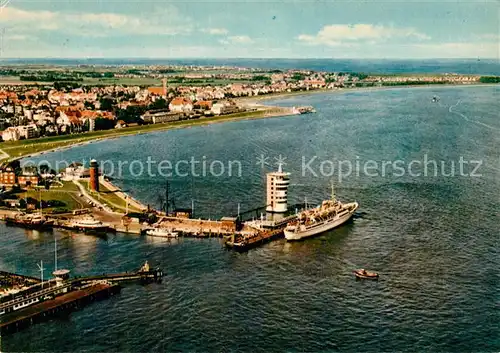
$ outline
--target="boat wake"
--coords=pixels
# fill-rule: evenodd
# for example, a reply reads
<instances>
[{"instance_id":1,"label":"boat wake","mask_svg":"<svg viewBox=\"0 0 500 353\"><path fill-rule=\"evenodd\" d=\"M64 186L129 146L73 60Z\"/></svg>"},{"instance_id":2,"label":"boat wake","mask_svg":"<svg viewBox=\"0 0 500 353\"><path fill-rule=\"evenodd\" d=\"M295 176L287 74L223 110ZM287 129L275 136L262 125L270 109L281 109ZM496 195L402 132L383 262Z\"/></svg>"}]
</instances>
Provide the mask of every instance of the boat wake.
<instances>
[{"instance_id":1,"label":"boat wake","mask_svg":"<svg viewBox=\"0 0 500 353\"><path fill-rule=\"evenodd\" d=\"M352 219L361 219L365 218L366 214L367 215L369 214L366 212L360 211L362 212L355 212L352 217Z\"/></svg>"},{"instance_id":2,"label":"boat wake","mask_svg":"<svg viewBox=\"0 0 500 353\"><path fill-rule=\"evenodd\" d=\"M460 98L455 105L451 105L448 109L449 113L455 114L458 115L464 119L465 121L479 125L480 125L489 129L496 130L500 130L500 129L476 120L469 119L466 115L457 111L453 110L453 108L458 106L461 102ZM439 103L441 107L445 108L447 107Z\"/></svg>"}]
</instances>

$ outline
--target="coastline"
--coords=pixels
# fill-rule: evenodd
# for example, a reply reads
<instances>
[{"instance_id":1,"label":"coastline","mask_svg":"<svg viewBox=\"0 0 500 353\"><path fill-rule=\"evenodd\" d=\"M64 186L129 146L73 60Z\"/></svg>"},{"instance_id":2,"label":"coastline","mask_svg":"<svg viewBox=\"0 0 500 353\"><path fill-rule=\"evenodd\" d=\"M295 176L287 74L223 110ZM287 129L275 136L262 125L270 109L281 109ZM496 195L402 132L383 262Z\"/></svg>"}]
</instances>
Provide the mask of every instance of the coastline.
<instances>
[{"instance_id":1,"label":"coastline","mask_svg":"<svg viewBox=\"0 0 500 353\"><path fill-rule=\"evenodd\" d=\"M342 94L350 92L358 92L415 88L427 89L433 87L445 87L449 88L466 87L481 87L498 86L498 84L480 84L412 85L369 87L360 87L334 90L320 89L307 91L287 92L259 96L235 98L237 102L252 108L257 108L255 111L205 118L133 127L116 130L104 130L96 132L76 135L68 135L43 138L47 141L27 140L20 140L23 142L4 147L0 144L0 161L12 161L40 156L46 153L58 152L75 147L134 135L200 126L206 126L219 123L269 118L296 115L290 107L281 107L266 105L264 101L317 94ZM36 151L24 154L12 155L7 151L26 148L35 145L42 148ZM69 138L61 141L53 141L65 136Z\"/></svg>"},{"instance_id":2,"label":"coastline","mask_svg":"<svg viewBox=\"0 0 500 353\"><path fill-rule=\"evenodd\" d=\"M114 133L117 130L104 130L112 132L108 136L96 137L86 137L82 134L80 139L73 141L64 141L60 143L67 143L66 145L55 147L51 145L39 151L23 155L15 156L8 155L5 151L12 147L0 149L0 152L9 157L0 158L0 161L4 159L11 161L35 157L48 153L63 151L74 147L81 146L103 141L116 139L129 136L145 134L156 132L187 128L198 126L206 126L226 122L230 122L246 120L254 120L267 118L291 116L298 114L292 112L292 108L268 106L264 105L259 105L260 110L245 112L243 116L239 113L212 118L204 118L197 120L188 120L171 123L165 123L150 125L140 128L131 128L127 132L127 128L120 129L120 132ZM38 142L41 144L50 144L51 140L46 142Z\"/></svg>"},{"instance_id":3,"label":"coastline","mask_svg":"<svg viewBox=\"0 0 500 353\"><path fill-rule=\"evenodd\" d=\"M474 83L470 84L437 84L415 85L384 86L370 87L357 87L351 88L329 89L319 89L307 91L284 92L259 96L245 97L235 98L235 100L244 103L250 104L267 100L282 99L290 97L306 96L325 93L332 94L342 94L350 92L380 91L387 90L407 89L410 88L414 89L418 88L425 89L436 87L438 88L445 87L449 88L470 87L487 87L496 85L500 86L500 84L478 83Z\"/></svg>"}]
</instances>

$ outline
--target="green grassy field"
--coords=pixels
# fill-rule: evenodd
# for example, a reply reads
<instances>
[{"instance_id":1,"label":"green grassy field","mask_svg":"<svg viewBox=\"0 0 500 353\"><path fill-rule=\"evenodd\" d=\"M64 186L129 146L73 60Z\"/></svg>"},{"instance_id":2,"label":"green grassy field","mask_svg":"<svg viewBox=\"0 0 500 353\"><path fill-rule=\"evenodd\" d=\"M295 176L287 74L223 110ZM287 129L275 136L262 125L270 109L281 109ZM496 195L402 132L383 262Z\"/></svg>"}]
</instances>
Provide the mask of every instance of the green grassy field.
<instances>
[{"instance_id":1,"label":"green grassy field","mask_svg":"<svg viewBox=\"0 0 500 353\"><path fill-rule=\"evenodd\" d=\"M49 190L42 189L41 191L34 189L32 189L14 194L18 199L22 199L26 197L32 198L37 200L50 201L56 200L64 203L64 205L53 207L44 208L44 212L50 213L56 211L60 211L64 209L71 211L77 209L84 208L85 206L79 195L79 189L71 182L63 182L63 186L60 187L53 184Z\"/></svg>"},{"instance_id":2,"label":"green grassy field","mask_svg":"<svg viewBox=\"0 0 500 353\"><path fill-rule=\"evenodd\" d=\"M149 78L145 78L85 78L82 84L85 85L117 85L140 86L152 86L156 85L160 86L162 84L160 79Z\"/></svg>"},{"instance_id":3,"label":"green grassy field","mask_svg":"<svg viewBox=\"0 0 500 353\"><path fill-rule=\"evenodd\" d=\"M99 187L100 192L98 193L92 192L91 195L101 202L104 203L115 211L124 213L126 210L126 204L124 200L108 189L101 183ZM129 204L129 212L142 212L134 207Z\"/></svg>"},{"instance_id":4,"label":"green grassy field","mask_svg":"<svg viewBox=\"0 0 500 353\"><path fill-rule=\"evenodd\" d=\"M140 86L156 86L160 87L162 83L160 79L150 78L85 78L82 85L117 85ZM249 80L240 80L218 79L213 78L193 79L187 79L183 82L178 82L172 77L168 81L168 87L187 86L205 86L209 85L216 86L222 86L234 83L241 83L243 84L253 82Z\"/></svg>"},{"instance_id":5,"label":"green grassy field","mask_svg":"<svg viewBox=\"0 0 500 353\"><path fill-rule=\"evenodd\" d=\"M19 77L20 76L0 76L0 85L30 85L39 84L43 85L48 83L40 82L38 83L34 81L21 81Z\"/></svg>"},{"instance_id":6,"label":"green grassy field","mask_svg":"<svg viewBox=\"0 0 500 353\"><path fill-rule=\"evenodd\" d=\"M80 81L82 85L89 86L102 86L115 85L138 86L156 86L160 87L162 84L161 79L149 77L134 77L130 78L126 77L122 78L92 78L88 77ZM208 85L217 86L221 86L233 83L240 83L244 84L254 82L250 80L236 80L224 79L208 78L192 79L186 78L184 82L176 82L176 79L172 76L182 76L190 72L180 72L167 75L172 77L167 78L169 87L186 86L204 86ZM22 81L19 76L0 76L0 85L32 85L36 84L43 85L53 85L55 82L37 81ZM64 81L71 81L69 78Z\"/></svg>"}]
</instances>

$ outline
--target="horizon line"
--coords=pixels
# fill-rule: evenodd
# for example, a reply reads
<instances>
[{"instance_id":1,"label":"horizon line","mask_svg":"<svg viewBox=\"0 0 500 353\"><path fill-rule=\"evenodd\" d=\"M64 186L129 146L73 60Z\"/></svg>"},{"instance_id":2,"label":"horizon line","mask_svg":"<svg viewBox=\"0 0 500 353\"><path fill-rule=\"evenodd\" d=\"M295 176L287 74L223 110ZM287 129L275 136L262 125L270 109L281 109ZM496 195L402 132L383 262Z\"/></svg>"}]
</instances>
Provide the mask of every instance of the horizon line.
<instances>
[{"instance_id":1,"label":"horizon line","mask_svg":"<svg viewBox=\"0 0 500 353\"><path fill-rule=\"evenodd\" d=\"M480 57L448 58L433 57L425 58L358 58L354 57L348 58L309 57L298 58L288 57L207 57L174 57L170 58L166 57L92 57L11 57L1 58L0 56L0 61L15 60L385 60L383 61L392 60L419 61L426 60L473 60L480 61L484 60L499 61L500 64L500 58L491 57L478 58Z\"/></svg>"}]
</instances>

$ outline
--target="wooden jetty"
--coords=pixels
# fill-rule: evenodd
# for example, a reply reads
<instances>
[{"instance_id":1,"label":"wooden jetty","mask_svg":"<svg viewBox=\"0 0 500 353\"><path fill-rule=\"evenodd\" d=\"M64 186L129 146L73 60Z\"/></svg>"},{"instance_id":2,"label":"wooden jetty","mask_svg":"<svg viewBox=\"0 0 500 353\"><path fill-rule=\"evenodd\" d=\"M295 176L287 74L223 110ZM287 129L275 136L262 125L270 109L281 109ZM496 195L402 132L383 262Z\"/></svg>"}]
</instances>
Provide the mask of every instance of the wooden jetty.
<instances>
[{"instance_id":1,"label":"wooden jetty","mask_svg":"<svg viewBox=\"0 0 500 353\"><path fill-rule=\"evenodd\" d=\"M160 268L155 268L147 271L129 272L113 274L106 274L93 276L89 276L78 279L82 284L86 284L90 283L106 281L112 283L118 283L123 282L138 281L142 283L161 282L163 276L163 272Z\"/></svg>"},{"instance_id":2,"label":"wooden jetty","mask_svg":"<svg viewBox=\"0 0 500 353\"><path fill-rule=\"evenodd\" d=\"M27 326L47 319L55 315L74 310L78 310L84 305L97 300L107 298L121 291L121 287L117 284L96 283L67 293L31 306L19 311L14 311L1 316L0 329L0 334L15 332Z\"/></svg>"},{"instance_id":3,"label":"wooden jetty","mask_svg":"<svg viewBox=\"0 0 500 353\"><path fill-rule=\"evenodd\" d=\"M268 230L264 231L260 231L253 235L249 235L245 236L233 234L230 238L226 239L225 246L236 251L243 252L267 242L276 239L283 237L283 227L278 229Z\"/></svg>"},{"instance_id":4,"label":"wooden jetty","mask_svg":"<svg viewBox=\"0 0 500 353\"><path fill-rule=\"evenodd\" d=\"M147 261L138 271L113 274L107 274L69 279L69 270L59 270L54 272L55 279L38 283L23 290L3 298L0 302L0 333L6 333L14 331L52 316L56 314L81 308L82 306L95 300L106 298L119 292L121 288L120 283L132 281L138 281L142 283L161 282L163 271L159 268L150 268Z\"/></svg>"}]
</instances>

